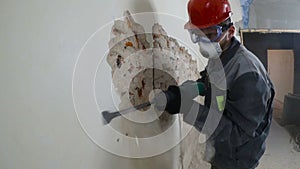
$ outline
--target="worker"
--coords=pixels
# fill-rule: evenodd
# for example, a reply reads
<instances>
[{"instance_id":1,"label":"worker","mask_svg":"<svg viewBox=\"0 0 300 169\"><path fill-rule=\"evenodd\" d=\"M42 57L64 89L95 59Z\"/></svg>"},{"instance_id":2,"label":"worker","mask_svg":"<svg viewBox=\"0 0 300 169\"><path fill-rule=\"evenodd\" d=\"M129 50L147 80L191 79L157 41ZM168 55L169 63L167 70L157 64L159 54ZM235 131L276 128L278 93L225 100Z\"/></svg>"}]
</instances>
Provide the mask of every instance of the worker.
<instances>
[{"instance_id":1,"label":"worker","mask_svg":"<svg viewBox=\"0 0 300 169\"><path fill-rule=\"evenodd\" d=\"M262 156L265 150L265 141L268 135L272 118L272 104L275 92L271 81L263 65L255 55L248 50L234 37L235 29L231 19L232 12L228 0L190 0L187 5L189 20L183 27L190 32L192 42L199 45L199 49L202 56L208 58L208 63L204 71L201 72L201 78L196 81L188 81L179 86L170 86L166 92L167 100L166 105L156 105L157 109L162 108L172 114L183 113L184 121L192 125L201 132L208 134L206 158L211 164L211 169L253 169L257 167ZM203 95L205 98L204 105L192 100L198 95ZM198 106L195 116L192 110L195 105ZM195 88L196 84L204 84L205 87ZM215 123L216 129L211 125L204 125L207 123ZM223 71L223 77L219 74ZM217 115L221 115L219 119Z\"/></svg>"}]
</instances>

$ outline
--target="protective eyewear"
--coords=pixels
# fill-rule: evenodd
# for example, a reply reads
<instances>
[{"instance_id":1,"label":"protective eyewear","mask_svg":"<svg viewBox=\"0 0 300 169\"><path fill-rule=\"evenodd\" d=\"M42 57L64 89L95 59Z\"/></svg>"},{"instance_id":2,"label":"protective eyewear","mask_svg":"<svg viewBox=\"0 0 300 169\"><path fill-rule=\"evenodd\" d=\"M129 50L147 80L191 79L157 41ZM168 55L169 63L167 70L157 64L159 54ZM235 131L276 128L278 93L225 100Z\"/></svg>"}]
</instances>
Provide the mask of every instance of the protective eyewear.
<instances>
[{"instance_id":1,"label":"protective eyewear","mask_svg":"<svg viewBox=\"0 0 300 169\"><path fill-rule=\"evenodd\" d=\"M209 42L214 42L219 38L222 36L223 29L222 26L217 25L208 28L202 29L190 29L188 30L190 34L192 42L195 43L202 42L211 43Z\"/></svg>"}]
</instances>

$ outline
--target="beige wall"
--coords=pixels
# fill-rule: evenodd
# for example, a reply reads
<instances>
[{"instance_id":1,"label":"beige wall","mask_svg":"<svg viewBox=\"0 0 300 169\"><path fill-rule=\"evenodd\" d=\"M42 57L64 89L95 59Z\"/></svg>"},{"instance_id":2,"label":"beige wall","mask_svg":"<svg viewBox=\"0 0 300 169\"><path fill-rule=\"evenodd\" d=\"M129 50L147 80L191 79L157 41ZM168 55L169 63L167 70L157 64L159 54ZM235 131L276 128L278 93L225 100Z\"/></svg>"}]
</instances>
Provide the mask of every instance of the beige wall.
<instances>
[{"instance_id":1,"label":"beige wall","mask_svg":"<svg viewBox=\"0 0 300 169\"><path fill-rule=\"evenodd\" d=\"M274 84L276 93L275 98L281 102L282 104L284 101L284 96L288 94L289 93L293 93L294 77L294 54L293 50L268 50L268 71L270 75L270 77Z\"/></svg>"}]
</instances>

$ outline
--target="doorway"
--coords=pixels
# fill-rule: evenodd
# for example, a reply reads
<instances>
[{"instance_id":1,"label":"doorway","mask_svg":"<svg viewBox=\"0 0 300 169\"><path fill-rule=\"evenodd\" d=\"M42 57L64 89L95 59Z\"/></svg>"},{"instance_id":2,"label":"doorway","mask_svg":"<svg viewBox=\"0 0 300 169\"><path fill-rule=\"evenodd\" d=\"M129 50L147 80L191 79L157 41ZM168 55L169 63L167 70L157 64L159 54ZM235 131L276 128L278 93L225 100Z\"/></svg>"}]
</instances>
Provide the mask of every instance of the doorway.
<instances>
[{"instance_id":1,"label":"doorway","mask_svg":"<svg viewBox=\"0 0 300 169\"><path fill-rule=\"evenodd\" d=\"M294 77L294 52L295 51L286 49L284 50L278 49L274 50L272 49L268 49L267 52L268 73L275 87L275 91L276 93L274 103L274 114L273 114L275 119L280 120L282 116L283 105L284 101L284 97L289 93L293 93Z\"/></svg>"}]
</instances>

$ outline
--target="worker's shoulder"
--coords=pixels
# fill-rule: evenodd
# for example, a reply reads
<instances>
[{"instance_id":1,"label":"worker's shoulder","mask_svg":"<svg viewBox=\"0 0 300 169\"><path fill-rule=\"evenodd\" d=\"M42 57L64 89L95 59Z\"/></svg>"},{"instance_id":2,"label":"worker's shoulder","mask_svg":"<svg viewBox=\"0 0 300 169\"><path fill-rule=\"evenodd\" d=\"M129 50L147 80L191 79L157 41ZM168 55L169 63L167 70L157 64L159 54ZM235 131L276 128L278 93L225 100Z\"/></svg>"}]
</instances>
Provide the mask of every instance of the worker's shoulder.
<instances>
[{"instance_id":1,"label":"worker's shoulder","mask_svg":"<svg viewBox=\"0 0 300 169\"><path fill-rule=\"evenodd\" d=\"M225 66L225 70L227 78L227 84L229 87L235 83L237 79L241 78L246 77L250 79L258 79L256 78L263 79L267 79L267 74L265 69L263 65L260 61L257 56L256 56L242 45L241 45L229 63ZM253 76L253 78L252 78L248 76Z\"/></svg>"},{"instance_id":2,"label":"worker's shoulder","mask_svg":"<svg viewBox=\"0 0 300 169\"><path fill-rule=\"evenodd\" d=\"M238 68L238 71L243 74L244 73L250 72L265 73L265 69L262 63L257 56L250 51L245 47L242 44L237 51L234 57L235 59L235 66L239 67Z\"/></svg>"}]
</instances>

